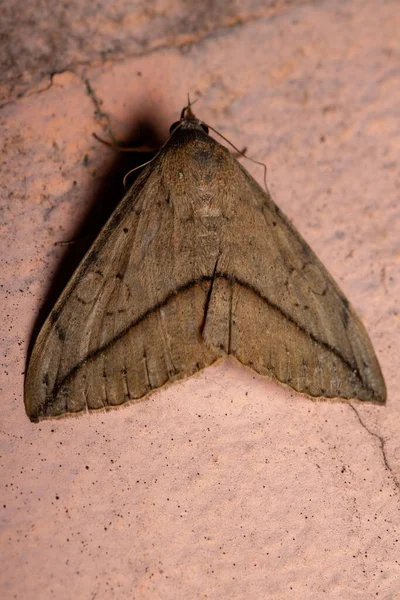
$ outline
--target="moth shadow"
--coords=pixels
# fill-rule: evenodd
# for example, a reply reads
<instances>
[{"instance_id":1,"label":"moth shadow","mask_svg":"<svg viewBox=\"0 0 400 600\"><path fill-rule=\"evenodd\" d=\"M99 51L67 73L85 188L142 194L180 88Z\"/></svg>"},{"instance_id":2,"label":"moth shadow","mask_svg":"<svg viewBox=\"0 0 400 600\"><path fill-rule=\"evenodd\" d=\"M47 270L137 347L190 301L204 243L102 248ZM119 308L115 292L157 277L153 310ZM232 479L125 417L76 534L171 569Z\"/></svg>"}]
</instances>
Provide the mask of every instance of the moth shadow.
<instances>
[{"instance_id":1,"label":"moth shadow","mask_svg":"<svg viewBox=\"0 0 400 600\"><path fill-rule=\"evenodd\" d=\"M74 272L96 238L99 232L141 172L141 168L129 175L126 190L123 183L124 178L127 173L151 159L165 140L165 122L160 115L150 107L135 116L127 128L126 140L121 148L138 148L137 151L128 152L115 150L116 157L101 178L101 181L93 191L87 201L87 208L81 220L72 236L72 241L66 244L66 251L58 266L32 329L25 366L27 368L34 344L42 326ZM140 147L151 146L155 151L141 151Z\"/></svg>"}]
</instances>

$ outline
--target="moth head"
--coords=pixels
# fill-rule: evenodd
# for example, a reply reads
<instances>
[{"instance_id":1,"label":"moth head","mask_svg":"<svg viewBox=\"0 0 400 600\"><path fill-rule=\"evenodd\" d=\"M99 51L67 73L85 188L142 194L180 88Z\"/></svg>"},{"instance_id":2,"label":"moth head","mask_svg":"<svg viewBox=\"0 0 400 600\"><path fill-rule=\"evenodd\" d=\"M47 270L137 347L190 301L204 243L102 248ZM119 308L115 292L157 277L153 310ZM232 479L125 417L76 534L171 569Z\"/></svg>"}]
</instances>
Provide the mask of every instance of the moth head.
<instances>
[{"instance_id":1,"label":"moth head","mask_svg":"<svg viewBox=\"0 0 400 600\"><path fill-rule=\"evenodd\" d=\"M200 120L196 118L191 108L194 102L192 104L189 100L187 105L182 109L180 119L179 121L173 123L170 128L170 134L183 126L188 125L188 128L200 128L204 130L208 135L209 131L208 126Z\"/></svg>"}]
</instances>

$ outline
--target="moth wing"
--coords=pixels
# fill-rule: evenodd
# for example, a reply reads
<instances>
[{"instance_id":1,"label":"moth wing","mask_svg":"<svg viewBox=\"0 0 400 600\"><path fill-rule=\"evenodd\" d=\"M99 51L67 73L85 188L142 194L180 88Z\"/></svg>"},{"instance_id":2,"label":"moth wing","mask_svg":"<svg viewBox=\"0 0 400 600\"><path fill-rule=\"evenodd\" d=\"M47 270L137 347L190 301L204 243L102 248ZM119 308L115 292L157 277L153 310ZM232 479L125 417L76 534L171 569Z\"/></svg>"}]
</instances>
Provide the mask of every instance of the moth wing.
<instances>
[{"instance_id":1,"label":"moth wing","mask_svg":"<svg viewBox=\"0 0 400 600\"><path fill-rule=\"evenodd\" d=\"M359 319L322 264L271 199L221 145L202 133L190 143L177 143L163 151L144 172L113 214L73 276L40 332L31 356L25 384L25 404L28 415L34 420L66 413L117 405L142 396L169 380L185 377L229 354L263 375L269 375L301 392L314 396L356 398L381 402L385 400L385 385L369 339Z\"/></svg>"},{"instance_id":2,"label":"moth wing","mask_svg":"<svg viewBox=\"0 0 400 600\"><path fill-rule=\"evenodd\" d=\"M29 363L25 384L25 407L31 420L117 405L138 398L169 380L184 377L214 362L222 354L203 344L200 332L211 278L206 275L214 269L216 247L205 240L193 217L193 201L189 181L184 179L177 201L176 179L180 183L176 169L170 171L164 163L168 155L166 151L145 170L114 212L74 274L46 321L36 341Z\"/></svg>"},{"instance_id":3,"label":"moth wing","mask_svg":"<svg viewBox=\"0 0 400 600\"><path fill-rule=\"evenodd\" d=\"M210 347L218 347L261 374L271 376L301 392L314 396L354 398L382 403L386 398L385 385L377 359L365 329L350 304L318 258L269 196L241 166L232 158L230 178L225 183L225 194L222 200L225 213L222 248L203 331L203 337Z\"/></svg>"}]
</instances>

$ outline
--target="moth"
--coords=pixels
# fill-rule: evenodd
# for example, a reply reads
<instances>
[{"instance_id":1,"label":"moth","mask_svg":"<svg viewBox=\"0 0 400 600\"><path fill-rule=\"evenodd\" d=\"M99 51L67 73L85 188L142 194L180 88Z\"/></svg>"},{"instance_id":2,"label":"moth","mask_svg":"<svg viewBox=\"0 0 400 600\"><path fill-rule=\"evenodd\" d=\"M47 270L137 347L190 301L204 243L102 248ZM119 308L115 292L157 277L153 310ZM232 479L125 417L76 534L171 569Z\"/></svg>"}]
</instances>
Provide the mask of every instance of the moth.
<instances>
[{"instance_id":1,"label":"moth","mask_svg":"<svg viewBox=\"0 0 400 600\"><path fill-rule=\"evenodd\" d=\"M260 374L274 379L312 397L356 399L383 404L386 398L385 385L377 359L365 329L349 302L317 257L279 208L226 148L209 136L207 125L194 116L190 103L182 111L180 121L172 127L172 134L153 160L147 164L112 215L83 259L46 321L34 345L25 381L25 408L32 421L64 414L103 409L140 399L169 382L189 376L228 355Z\"/></svg>"}]
</instances>

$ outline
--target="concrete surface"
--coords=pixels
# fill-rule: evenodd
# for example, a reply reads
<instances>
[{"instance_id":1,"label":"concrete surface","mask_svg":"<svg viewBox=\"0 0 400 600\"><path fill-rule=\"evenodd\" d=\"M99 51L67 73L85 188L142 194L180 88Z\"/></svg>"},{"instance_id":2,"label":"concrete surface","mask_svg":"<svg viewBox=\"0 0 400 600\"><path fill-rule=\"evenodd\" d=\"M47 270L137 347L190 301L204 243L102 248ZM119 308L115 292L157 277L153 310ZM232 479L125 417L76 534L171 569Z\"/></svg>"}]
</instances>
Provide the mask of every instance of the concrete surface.
<instances>
[{"instance_id":1,"label":"concrete surface","mask_svg":"<svg viewBox=\"0 0 400 600\"><path fill-rule=\"evenodd\" d=\"M108 3L80 3L81 10L59 8L46 20L42 3L30 1L7 10L9 42L2 85L1 135L1 257L2 355L0 417L1 472L0 595L2 599L166 599L187 598L276 600L297 599L395 599L400 597L400 395L398 389L400 342L400 176L400 5L396 0L352 1L218 3L219 9L188 2L122 3L114 12ZM388 387L387 407L310 400L227 361L179 384L154 392L146 401L113 412L34 424L26 417L23 404L23 372L33 328L50 307L84 248L54 246L55 241L75 239L105 216L122 192L120 172L124 167L113 151L93 140L92 132L125 140L148 131L161 140L178 116L188 93L200 98L195 113L268 167L268 183L274 198L321 258L362 317L376 349ZM261 183L263 170L248 161L244 165Z\"/></svg>"}]
</instances>

